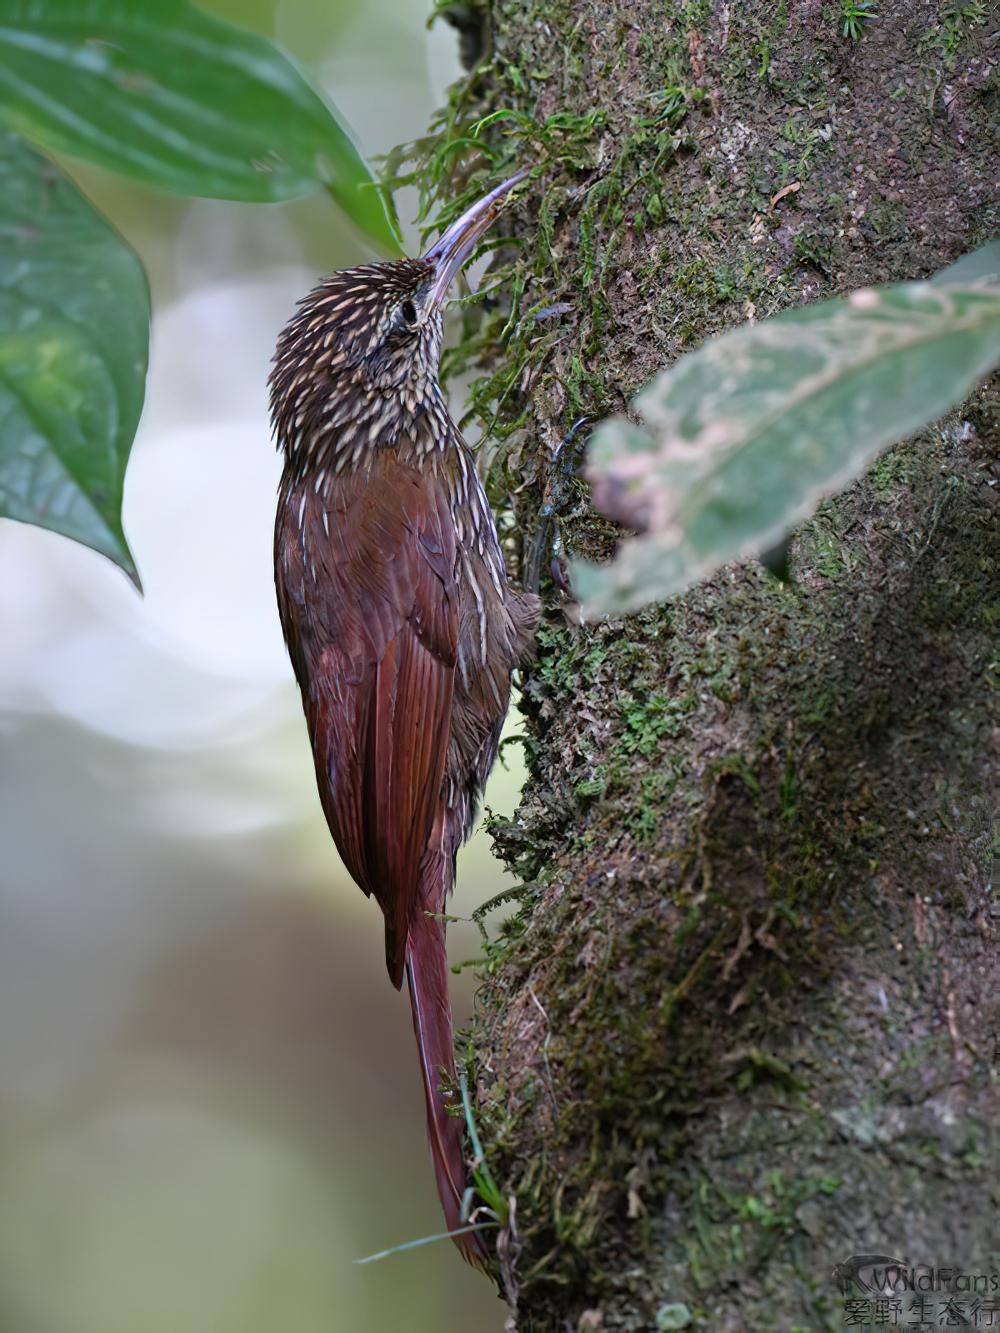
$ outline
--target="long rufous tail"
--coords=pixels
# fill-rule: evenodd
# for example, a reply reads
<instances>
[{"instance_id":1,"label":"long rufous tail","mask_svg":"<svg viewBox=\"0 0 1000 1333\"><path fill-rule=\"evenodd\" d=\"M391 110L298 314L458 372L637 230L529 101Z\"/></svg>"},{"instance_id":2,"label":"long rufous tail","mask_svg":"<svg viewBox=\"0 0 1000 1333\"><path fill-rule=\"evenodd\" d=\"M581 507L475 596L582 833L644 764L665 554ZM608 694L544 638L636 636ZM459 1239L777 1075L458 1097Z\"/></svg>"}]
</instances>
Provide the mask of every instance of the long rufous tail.
<instances>
[{"instance_id":1,"label":"long rufous tail","mask_svg":"<svg viewBox=\"0 0 1000 1333\"><path fill-rule=\"evenodd\" d=\"M443 1079L453 1086L456 1081L444 922L421 911L410 924L406 957L406 970L425 1098L427 1130L439 1196L449 1232L469 1226L462 1216L462 1203L467 1181L462 1116L449 1113L449 1102L441 1087ZM487 1251L479 1234L468 1231L453 1238L466 1261L481 1269L486 1267Z\"/></svg>"}]
</instances>

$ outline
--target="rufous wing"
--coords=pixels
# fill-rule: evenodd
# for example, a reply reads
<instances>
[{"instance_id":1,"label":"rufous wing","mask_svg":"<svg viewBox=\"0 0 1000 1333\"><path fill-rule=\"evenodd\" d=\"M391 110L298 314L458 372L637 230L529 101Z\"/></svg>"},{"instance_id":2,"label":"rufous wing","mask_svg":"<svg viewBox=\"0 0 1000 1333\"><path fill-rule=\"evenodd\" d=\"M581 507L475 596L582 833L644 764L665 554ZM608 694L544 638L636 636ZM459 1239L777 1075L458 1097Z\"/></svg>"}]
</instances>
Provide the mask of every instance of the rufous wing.
<instances>
[{"instance_id":1,"label":"rufous wing","mask_svg":"<svg viewBox=\"0 0 1000 1333\"><path fill-rule=\"evenodd\" d=\"M419 872L441 797L450 728L458 632L455 537L443 486L435 477L401 463L387 450L365 474L331 479L317 492L309 483L289 484L279 505L275 552L276 583L283 630L303 696L324 812L342 858L355 881L378 901L385 915L387 968L394 985L401 985L408 931L419 904Z\"/></svg>"}]
</instances>

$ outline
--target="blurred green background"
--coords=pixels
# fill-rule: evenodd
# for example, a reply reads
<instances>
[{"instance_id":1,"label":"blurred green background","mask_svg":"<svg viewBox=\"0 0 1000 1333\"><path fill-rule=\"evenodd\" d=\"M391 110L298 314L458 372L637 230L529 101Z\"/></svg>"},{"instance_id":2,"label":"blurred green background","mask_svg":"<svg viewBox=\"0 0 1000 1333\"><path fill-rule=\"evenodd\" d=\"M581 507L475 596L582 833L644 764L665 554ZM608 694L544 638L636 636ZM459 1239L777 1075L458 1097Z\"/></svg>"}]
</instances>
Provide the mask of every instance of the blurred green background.
<instances>
[{"instance_id":1,"label":"blurred green background","mask_svg":"<svg viewBox=\"0 0 1000 1333\"><path fill-rule=\"evenodd\" d=\"M385 977L380 916L344 874L320 814L301 712L280 636L272 589L271 532L279 465L268 435L265 382L274 338L296 302L323 272L371 257L323 196L281 207L178 200L69 162L70 172L139 252L152 280L154 321L148 398L126 485L125 525L147 592L142 601L112 565L69 541L13 523L0 523L0 841L0 1328L11 1333L375 1333L502 1329L503 1306L446 1242L358 1268L351 1260L442 1228L424 1138L421 1096L407 1004ZM278 39L335 102L369 156L420 133L458 69L453 33L424 27L428 1L219 0L204 7ZM454 912L465 915L506 883L480 833L461 858ZM497 769L487 799L496 810L514 806L520 774ZM477 952L476 928L459 923L450 932L453 962ZM453 984L459 1019L471 1006L471 973ZM416 201L399 197L404 222Z\"/></svg>"}]
</instances>

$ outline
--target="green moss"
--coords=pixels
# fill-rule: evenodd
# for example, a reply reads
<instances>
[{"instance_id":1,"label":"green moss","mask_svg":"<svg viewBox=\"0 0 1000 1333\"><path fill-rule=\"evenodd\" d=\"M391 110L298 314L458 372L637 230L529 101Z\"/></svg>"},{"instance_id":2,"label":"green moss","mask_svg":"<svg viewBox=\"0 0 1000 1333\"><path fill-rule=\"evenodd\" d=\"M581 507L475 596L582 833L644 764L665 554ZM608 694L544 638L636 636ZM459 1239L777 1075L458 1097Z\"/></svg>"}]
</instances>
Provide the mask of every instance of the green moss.
<instances>
[{"instance_id":1,"label":"green moss","mask_svg":"<svg viewBox=\"0 0 1000 1333\"><path fill-rule=\"evenodd\" d=\"M618 622L576 627L552 604L523 691L530 778L516 819L490 821L499 852L524 882L513 918L486 944L475 1047L483 1138L503 1193L516 1195L519 1327L546 1333L599 1308L609 1328L648 1330L662 1306L684 1303L697 1327L837 1327L838 1309L814 1253L837 1250L848 1228L879 1235L872 1197L909 1207L906 1225L934 1241L933 1207L947 1217L983 1144L971 1133L953 1147L921 1129L912 1155L887 1145L907 1107L920 1105L929 1069L947 1087L954 1055L935 944L972 915L973 857L989 844L970 792L978 780L992 621L990 528L980 468L1000 415L988 393L967 411L972 430L949 425L883 456L868 478L806 523L793 544L789 587L751 566L732 568L681 600ZM970 91L960 111L974 120L967 165L934 147L939 173L899 169L898 202L882 199L886 145L936 144L954 128L928 124L911 32L933 11L921 0L908 28L898 8L854 45L818 15L789 22L785 4L730 5L724 41L720 7L702 3L640 12L601 8L507 0L493 9L494 51L458 90L411 162L441 222L523 159L538 161L545 180L507 215L516 243L498 251L482 295L465 305L449 371L475 374L469 416L489 435L490 491L516 554L543 510L559 519L564 548L598 558L613 549L618 530L591 509L578 469L587 430L571 424L614 408L688 343L817 292L933 271L998 220L982 202L989 95ZM979 945L971 933L954 952L955 975L972 983ZM919 57L943 77L948 51L933 45ZM801 189L772 204L779 187L798 178ZM894 101L901 70L913 87Z\"/></svg>"},{"instance_id":2,"label":"green moss","mask_svg":"<svg viewBox=\"0 0 1000 1333\"><path fill-rule=\"evenodd\" d=\"M987 6L984 0L943 0L939 12L939 21L921 39L921 51L939 53L943 60L944 68L950 72L955 69L957 55L966 36L987 18Z\"/></svg>"},{"instance_id":3,"label":"green moss","mask_svg":"<svg viewBox=\"0 0 1000 1333\"><path fill-rule=\"evenodd\" d=\"M900 486L905 485L913 460L912 448L904 445L888 451L877 460L869 473L869 482L877 499L886 500L899 491Z\"/></svg>"},{"instance_id":4,"label":"green moss","mask_svg":"<svg viewBox=\"0 0 1000 1333\"><path fill-rule=\"evenodd\" d=\"M824 274L830 271L832 259L832 244L829 238L815 228L807 227L797 233L793 243L793 257L798 263L811 265Z\"/></svg>"},{"instance_id":5,"label":"green moss","mask_svg":"<svg viewBox=\"0 0 1000 1333\"><path fill-rule=\"evenodd\" d=\"M825 1154L826 1120L814 1110L830 1075L821 1053L835 1047L842 1018L820 1000L837 971L837 950L866 951L903 924L886 903L877 920L862 928L850 884L865 884L886 845L886 799L837 761L836 753L857 754L863 738L890 732L894 710L914 708L908 683L902 699L877 698L860 659L849 686L840 675L823 690L800 689L795 678L811 674L798 644L819 631L829 641L832 603L757 576L733 589L708 588L669 609L637 616L625 641L617 624L582 630L559 623L543 627L539 670L528 685L528 712L557 697L587 711L628 681L597 750L592 737L570 730L528 794L540 885L523 904L522 929L497 976L531 965L548 1018L546 1059L558 1104L554 1109L546 1080L532 1082L531 1115L553 1118L542 1162L522 1160L525 1106L519 1097L514 1114L497 1086L484 1111L508 1183L518 1194L522 1234L534 1260L524 1277L538 1302L584 1272L621 1199L594 1186L594 1161L604 1180L621 1180L648 1157L642 1188L652 1196L669 1187L688 1220L678 1246L687 1277L686 1298L732 1283L734 1273L765 1264L801 1263L794 1280L810 1327L829 1326L830 1291L810 1290L802 1216L821 1216L838 1193L836 1173L802 1169ZM741 1190L716 1173L719 1188L708 1202L682 1168L701 1107L734 1095L765 1107L777 1098L798 1118L795 1161L779 1181L764 1176ZM760 731L756 749L713 755L700 772L688 763L709 693L689 686L720 679L735 704L751 699L757 717L776 719ZM621 875L642 878L643 848L656 848L656 912L624 912L621 897L592 898L585 867L575 889L559 875L568 830L594 866L607 866L610 846ZM930 512L939 483L938 438L930 437L872 475L863 492L868 503L888 503L891 476L905 479L918 511ZM859 1145L880 1141L886 1114L879 1099L851 1131ZM903 1050L891 1096L904 1092L927 1058ZM585 802L571 812L550 804L546 793L572 779ZM820 575L813 540L806 532L795 552L800 575ZM933 1170L941 1152L931 1142L915 1145L909 1160L921 1171ZM842 603L844 644L855 642L859 607L849 593ZM663 843L664 820L676 834L678 810L687 807L688 830L670 855ZM922 615L939 615L932 589L951 580L933 573L921 594ZM856 590L864 563L855 555L837 571ZM715 625L710 647L689 637L691 622ZM808 1047L788 1038L805 1016L808 1008ZM789 702L796 701L800 719L789 741ZM550 1192L554 1172L560 1182L557 1210ZM883 539L893 546L894 517L887 523ZM836 504L821 521L840 525ZM740 627L749 619L759 631L750 639ZM548 898L545 884L559 885L559 899Z\"/></svg>"},{"instance_id":6,"label":"green moss","mask_svg":"<svg viewBox=\"0 0 1000 1333\"><path fill-rule=\"evenodd\" d=\"M808 561L816 573L825 579L836 580L850 572L855 557L849 544L842 541L827 526L821 518L808 525L803 535L801 548L803 559Z\"/></svg>"},{"instance_id":7,"label":"green moss","mask_svg":"<svg viewBox=\"0 0 1000 1333\"><path fill-rule=\"evenodd\" d=\"M521 434L526 420L521 392L528 383L539 397L557 395L565 401L561 414L564 428L580 416L601 417L621 404L620 392L608 382L601 355L610 315L604 293L618 270L617 246L625 229L659 224L670 216L670 202L660 190L665 170L684 142L683 124L706 94L684 78L691 73L686 35L708 12L704 0L686 0L673 18L674 43L657 46L665 82L636 101L633 126L610 161L603 157L598 172L581 191L580 180L598 167L598 153L607 142L607 113L600 108L564 109L540 119L524 110L496 104L508 94L530 102L535 84L554 75L527 56L515 66L496 53L453 88L429 135L394 152L387 161L386 178L391 186L417 185L428 231L445 225L474 199L508 175L514 162L529 162L545 184L534 226L536 245L492 264L485 286L463 308L462 337L446 351L442 367L444 381L472 374L466 417L492 445L488 489L497 504L509 485L510 442ZM567 6L551 5L544 21L569 28L560 49L563 85L574 93L594 55L580 25L566 25ZM565 270L556 236L568 212L575 216L572 265ZM564 367L554 365L568 322L575 326L581 351ZM720 301L726 299L724 274L719 273ZM593 238L601 234L599 253Z\"/></svg>"}]
</instances>

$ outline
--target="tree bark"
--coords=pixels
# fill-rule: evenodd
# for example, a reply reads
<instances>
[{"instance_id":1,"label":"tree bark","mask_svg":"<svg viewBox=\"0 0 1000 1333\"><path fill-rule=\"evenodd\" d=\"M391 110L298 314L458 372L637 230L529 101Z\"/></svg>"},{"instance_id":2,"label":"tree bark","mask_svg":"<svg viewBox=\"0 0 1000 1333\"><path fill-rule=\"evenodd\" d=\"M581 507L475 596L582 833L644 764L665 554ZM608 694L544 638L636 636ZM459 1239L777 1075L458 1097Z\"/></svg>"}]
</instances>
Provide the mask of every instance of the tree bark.
<instances>
[{"instance_id":1,"label":"tree bark","mask_svg":"<svg viewBox=\"0 0 1000 1333\"><path fill-rule=\"evenodd\" d=\"M995 774L996 471L1000 392L994 382L945 422L885 454L863 481L827 503L793 537L788 584L751 562L731 566L686 596L629 618L580 627L561 614L555 593L523 691L529 778L516 818L493 823L497 846L524 884L517 914L491 946L474 1030L480 1132L495 1177L517 1206L504 1242L506 1291L519 1330L842 1328L844 1304L830 1271L856 1252L985 1271L996 1242L998 998L989 909L991 775ZM499 430L519 528L533 533L548 505L569 553L600 559L613 549L618 531L591 509L579 471L588 420L616 411L660 368L716 330L847 289L929 275L998 231L998 8L884 0L857 40L843 33L843 4L806 0L498 0L480 17L487 43L431 146L437 149L489 110L515 111L490 123L494 145L516 128L524 156L547 161L544 183L512 217L524 290L502 349L495 335L506 310L467 324L468 346L496 354L498 373L473 395L481 418Z\"/></svg>"}]
</instances>

